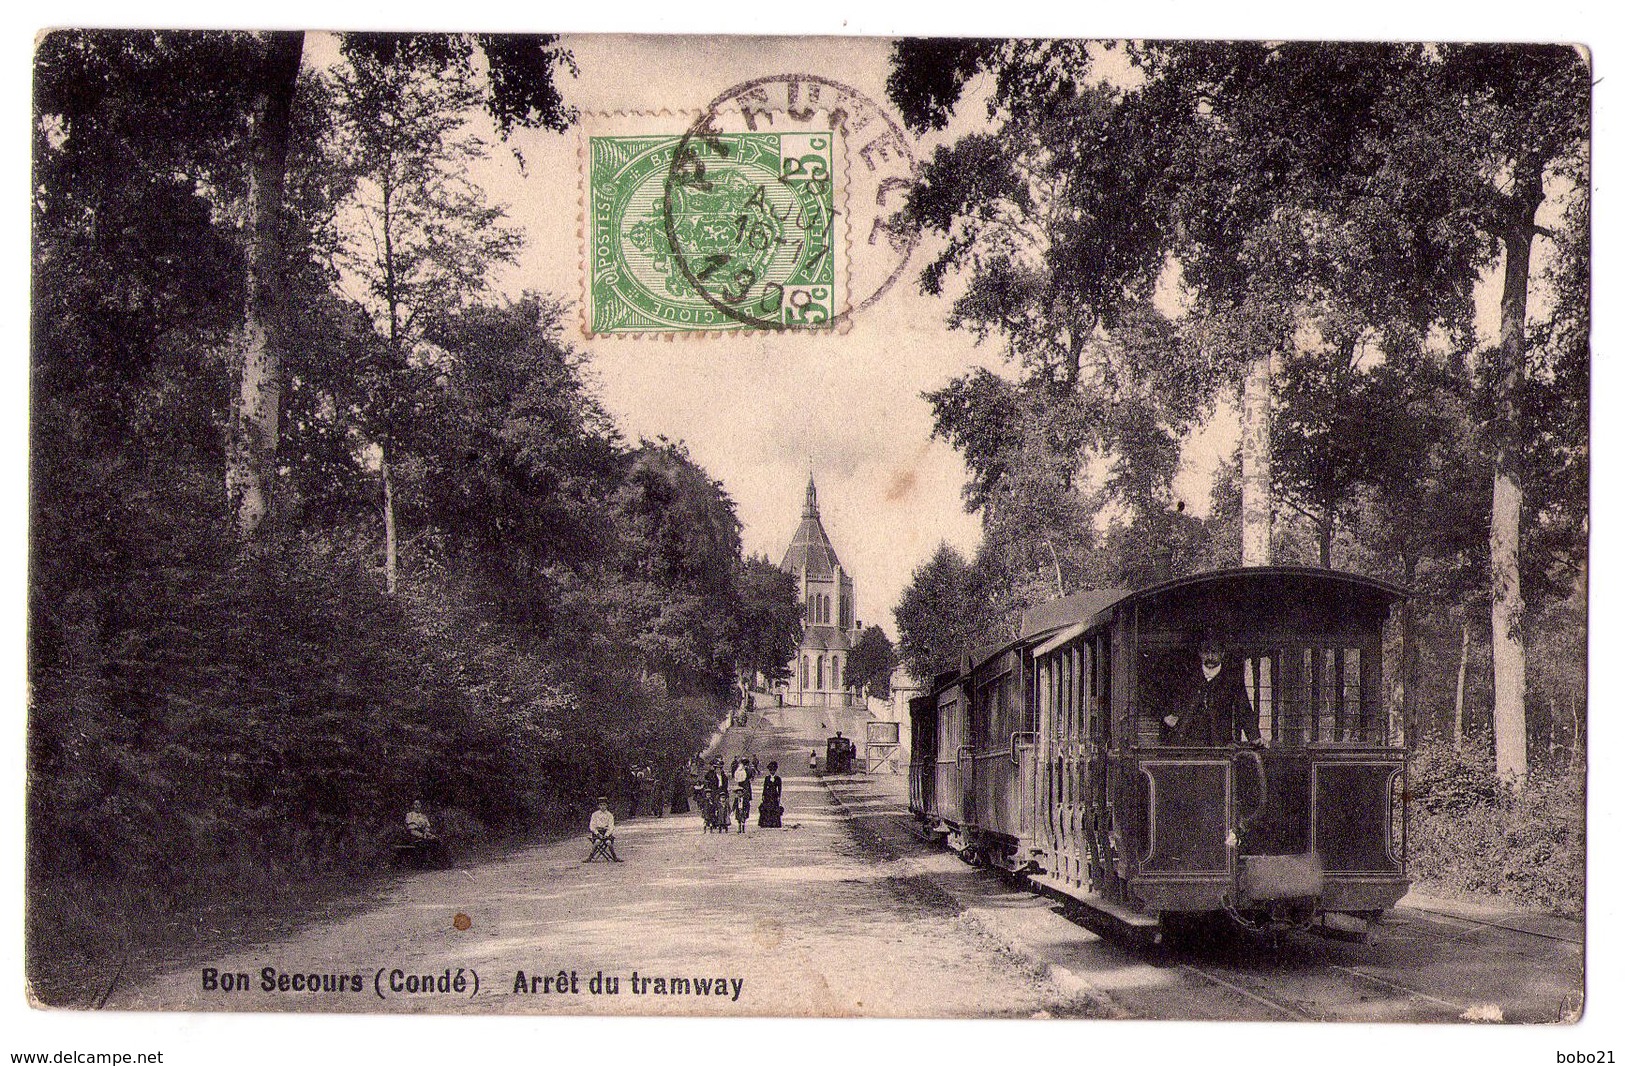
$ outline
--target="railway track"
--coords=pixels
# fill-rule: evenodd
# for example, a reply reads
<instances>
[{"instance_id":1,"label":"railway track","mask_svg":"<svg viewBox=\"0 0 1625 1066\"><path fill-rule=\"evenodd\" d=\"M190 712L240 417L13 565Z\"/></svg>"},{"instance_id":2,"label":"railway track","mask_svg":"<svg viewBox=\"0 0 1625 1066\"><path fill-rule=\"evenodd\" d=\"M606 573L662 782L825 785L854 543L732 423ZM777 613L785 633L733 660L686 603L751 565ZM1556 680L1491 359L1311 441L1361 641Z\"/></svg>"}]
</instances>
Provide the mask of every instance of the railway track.
<instances>
[{"instance_id":1,"label":"railway track","mask_svg":"<svg viewBox=\"0 0 1625 1066\"><path fill-rule=\"evenodd\" d=\"M1407 911L1428 915L1431 919L1441 919L1445 922L1480 928L1493 929L1520 934L1528 937L1584 947L1585 942L1582 936L1570 936L1559 933L1532 929L1523 925L1479 919L1453 912L1442 911L1420 906L1407 905L1403 908Z\"/></svg>"},{"instance_id":2,"label":"railway track","mask_svg":"<svg viewBox=\"0 0 1625 1066\"><path fill-rule=\"evenodd\" d=\"M1236 1018L1301 1021L1501 1021L1501 1010L1492 1004L1476 1003L1447 989L1420 986L1384 968L1384 962L1338 959L1341 949L1310 934L1292 933L1270 942L1240 936L1195 947L1171 946L1164 965L1189 980L1222 990L1238 1000ZM1162 1005L1154 1001L1145 1004L1147 1016L1158 1016Z\"/></svg>"},{"instance_id":3,"label":"railway track","mask_svg":"<svg viewBox=\"0 0 1625 1066\"><path fill-rule=\"evenodd\" d=\"M1354 967L1329 962L1312 972L1290 972L1260 975L1178 961L1172 967L1189 978L1226 991L1265 1013L1261 1020L1311 1021L1315 1022L1357 1020L1361 1009L1369 1013L1382 1003L1405 1002L1408 1006L1405 1016L1408 1020L1470 1019L1475 1009L1472 1005L1426 992Z\"/></svg>"},{"instance_id":4,"label":"railway track","mask_svg":"<svg viewBox=\"0 0 1625 1066\"><path fill-rule=\"evenodd\" d=\"M1096 983L1118 1015L1145 1019L1198 1018L1279 1021L1557 1022L1577 1017L1583 935L1499 915L1481 918L1427 906L1404 906L1371 944L1354 944L1293 932L1273 941L1235 936L1168 944L1150 951L1108 934L1096 947L1054 957L1084 983ZM868 790L856 781L829 784L840 808L892 857L931 847L907 813L891 804L849 803ZM1056 906L1052 913L1100 936L1099 923L1083 920L1075 909ZM1112 971L1132 972L1137 975L1113 984Z\"/></svg>"},{"instance_id":5,"label":"railway track","mask_svg":"<svg viewBox=\"0 0 1625 1066\"><path fill-rule=\"evenodd\" d=\"M1228 995L1237 1019L1303 1021L1411 1021L1432 1022L1571 1021L1578 1016L1577 999L1532 1012L1528 1003L1481 990L1477 981L1452 982L1425 968L1426 952L1400 954L1376 952L1359 962L1346 954L1357 947L1330 943L1308 934L1294 933L1270 944L1238 936L1226 945L1195 947L1173 945L1159 949L1162 965L1189 981ZM1427 918L1409 923L1435 944L1461 941L1463 934L1443 927L1451 923L1466 931L1493 934L1472 953L1486 961L1475 964L1462 957L1463 972L1478 965L1505 978L1519 971L1503 961L1509 956L1527 958L1533 970L1548 967L1517 949L1509 950L1506 937L1526 937L1557 950L1584 943L1572 936L1503 922L1471 918L1429 908L1405 908L1426 914ZM1145 1018L1169 1017L1165 991L1154 996L1117 998L1126 1011Z\"/></svg>"},{"instance_id":6,"label":"railway track","mask_svg":"<svg viewBox=\"0 0 1625 1066\"><path fill-rule=\"evenodd\" d=\"M1222 989L1253 1005L1261 1007L1270 1015L1294 1021L1322 1021L1328 1019L1306 1011L1285 1000L1255 989L1250 989L1235 981L1222 976L1203 967L1181 962L1175 964L1175 970Z\"/></svg>"},{"instance_id":7,"label":"railway track","mask_svg":"<svg viewBox=\"0 0 1625 1066\"><path fill-rule=\"evenodd\" d=\"M1270 950L1260 941L1236 940L1224 959L1194 958L1173 948L1165 965L1192 980L1224 990L1267 1018L1282 1020L1347 1021L1378 1015L1373 1020L1500 1022L1508 1012L1523 1020L1560 1021L1578 1018L1578 1008L1567 1000L1553 1012L1529 1016L1527 1005L1511 1003L1505 1012L1496 997L1481 998L1463 991L1474 983L1456 986L1429 979L1414 981L1406 975L1414 971L1388 953L1375 954L1361 962L1346 957L1349 950L1307 934L1290 934L1272 950L1279 963L1265 961ZM1435 943L1459 941L1476 933L1490 934L1481 946L1483 954L1528 958L1534 967L1542 964L1508 944L1507 937L1525 937L1566 954L1564 946L1583 947L1583 938L1512 922L1482 919L1427 907L1406 907L1402 911L1427 916L1406 923ZM1159 1005L1151 1003L1148 1013L1154 1015ZM1501 966L1503 974L1517 968Z\"/></svg>"}]
</instances>

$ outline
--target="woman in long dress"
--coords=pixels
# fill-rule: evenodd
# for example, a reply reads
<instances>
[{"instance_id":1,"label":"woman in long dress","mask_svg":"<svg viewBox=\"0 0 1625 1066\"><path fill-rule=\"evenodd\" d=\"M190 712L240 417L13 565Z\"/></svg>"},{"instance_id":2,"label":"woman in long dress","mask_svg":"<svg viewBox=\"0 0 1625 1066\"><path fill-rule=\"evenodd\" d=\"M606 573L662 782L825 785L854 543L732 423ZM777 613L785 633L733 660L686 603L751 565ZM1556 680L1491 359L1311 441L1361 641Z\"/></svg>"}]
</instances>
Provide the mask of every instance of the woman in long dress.
<instances>
[{"instance_id":1,"label":"woman in long dress","mask_svg":"<svg viewBox=\"0 0 1625 1066\"><path fill-rule=\"evenodd\" d=\"M782 779L778 773L778 765L776 761L769 761L767 768L767 773L762 781L761 802L758 818L758 825L763 828L782 828Z\"/></svg>"}]
</instances>

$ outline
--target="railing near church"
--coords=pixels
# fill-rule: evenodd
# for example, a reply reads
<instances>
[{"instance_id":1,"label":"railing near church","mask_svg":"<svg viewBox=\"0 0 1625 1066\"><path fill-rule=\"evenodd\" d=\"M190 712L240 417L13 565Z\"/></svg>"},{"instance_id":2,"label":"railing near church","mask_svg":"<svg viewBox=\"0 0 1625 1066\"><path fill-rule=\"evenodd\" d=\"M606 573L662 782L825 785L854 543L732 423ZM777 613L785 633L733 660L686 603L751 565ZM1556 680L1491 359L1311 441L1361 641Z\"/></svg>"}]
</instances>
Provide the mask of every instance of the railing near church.
<instances>
[{"instance_id":1,"label":"railing near church","mask_svg":"<svg viewBox=\"0 0 1625 1066\"><path fill-rule=\"evenodd\" d=\"M864 705L862 694L850 691L834 692L792 689L784 693L785 705L795 706L852 708Z\"/></svg>"}]
</instances>

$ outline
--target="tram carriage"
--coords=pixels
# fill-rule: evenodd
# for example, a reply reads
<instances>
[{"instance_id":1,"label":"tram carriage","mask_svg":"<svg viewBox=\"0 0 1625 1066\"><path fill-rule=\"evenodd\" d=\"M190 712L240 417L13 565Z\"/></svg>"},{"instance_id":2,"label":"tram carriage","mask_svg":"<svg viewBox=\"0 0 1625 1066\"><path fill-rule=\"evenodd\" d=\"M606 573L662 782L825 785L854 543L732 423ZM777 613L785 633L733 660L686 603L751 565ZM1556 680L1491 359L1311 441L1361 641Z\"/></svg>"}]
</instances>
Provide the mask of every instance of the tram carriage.
<instances>
[{"instance_id":1,"label":"tram carriage","mask_svg":"<svg viewBox=\"0 0 1625 1066\"><path fill-rule=\"evenodd\" d=\"M1354 932L1404 895L1404 751L1394 744L1382 693L1383 622L1404 591L1380 580L1331 570L1277 567L1225 570L1178 579L1136 592L1089 592L1047 604L1027 615L1019 638L968 657L962 671L912 703L915 745L911 802L917 814L966 855L1031 877L1038 886L1132 927L1149 929L1186 914L1226 912L1248 926L1318 923ZM1225 670L1238 675L1259 732L1257 743L1200 746L1170 736L1163 719L1178 712L1198 673L1197 645L1204 635L1223 648Z\"/></svg>"},{"instance_id":2,"label":"tram carriage","mask_svg":"<svg viewBox=\"0 0 1625 1066\"><path fill-rule=\"evenodd\" d=\"M930 690L909 700L909 717L911 733L909 776L909 808L916 816L924 820L936 806L937 725L935 711L935 693L939 686L958 675L951 673L937 676Z\"/></svg>"},{"instance_id":3,"label":"tram carriage","mask_svg":"<svg viewBox=\"0 0 1625 1066\"><path fill-rule=\"evenodd\" d=\"M935 676L931 691L910 701L912 746L910 768L911 809L925 824L928 831L942 835L947 846L964 854L972 842L966 817L966 784L965 707L961 670L951 670Z\"/></svg>"},{"instance_id":4,"label":"tram carriage","mask_svg":"<svg viewBox=\"0 0 1625 1066\"><path fill-rule=\"evenodd\" d=\"M837 734L837 736L828 738L826 745L826 772L832 774L849 774L853 772L853 766L856 750L856 743L849 738Z\"/></svg>"}]
</instances>

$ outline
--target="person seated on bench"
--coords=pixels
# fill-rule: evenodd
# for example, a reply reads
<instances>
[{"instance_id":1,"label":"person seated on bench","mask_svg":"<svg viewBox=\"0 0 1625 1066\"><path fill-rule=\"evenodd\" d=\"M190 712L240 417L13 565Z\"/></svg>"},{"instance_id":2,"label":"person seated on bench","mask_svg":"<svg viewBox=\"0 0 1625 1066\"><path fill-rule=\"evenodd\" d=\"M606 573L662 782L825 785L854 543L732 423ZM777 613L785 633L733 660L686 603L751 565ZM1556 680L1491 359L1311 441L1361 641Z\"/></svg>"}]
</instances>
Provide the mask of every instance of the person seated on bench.
<instances>
[{"instance_id":1,"label":"person seated on bench","mask_svg":"<svg viewBox=\"0 0 1625 1066\"><path fill-rule=\"evenodd\" d=\"M593 847L584 863L601 856L613 862L621 862L614 849L614 837L615 819L610 811L607 797L600 796L598 800L598 808L591 816L589 823L589 841Z\"/></svg>"},{"instance_id":2,"label":"person seated on bench","mask_svg":"<svg viewBox=\"0 0 1625 1066\"><path fill-rule=\"evenodd\" d=\"M423 801L417 798L405 817L406 835L395 845L393 862L395 866L410 864L419 868L449 866L449 854L444 843L434 832L431 821L423 810Z\"/></svg>"},{"instance_id":3,"label":"person seated on bench","mask_svg":"<svg viewBox=\"0 0 1625 1066\"><path fill-rule=\"evenodd\" d=\"M423 811L423 803L422 799L416 799L405 817L408 834L411 841L416 842L429 842L437 839L432 827L431 821Z\"/></svg>"}]
</instances>

